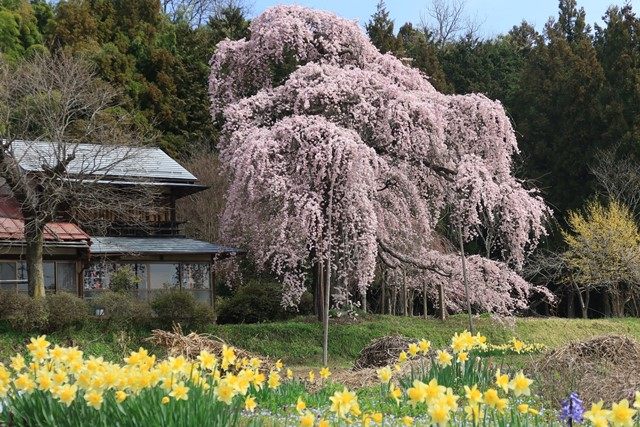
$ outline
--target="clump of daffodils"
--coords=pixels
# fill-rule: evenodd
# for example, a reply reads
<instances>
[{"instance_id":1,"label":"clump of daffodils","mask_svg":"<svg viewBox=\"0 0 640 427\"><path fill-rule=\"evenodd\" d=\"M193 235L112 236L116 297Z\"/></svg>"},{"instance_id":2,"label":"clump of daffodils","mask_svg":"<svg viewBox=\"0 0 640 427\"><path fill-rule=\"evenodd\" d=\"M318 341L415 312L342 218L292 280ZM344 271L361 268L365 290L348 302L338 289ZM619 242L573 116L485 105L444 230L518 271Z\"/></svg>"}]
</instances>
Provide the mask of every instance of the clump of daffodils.
<instances>
[{"instance_id":1,"label":"clump of daffodils","mask_svg":"<svg viewBox=\"0 0 640 427\"><path fill-rule=\"evenodd\" d=\"M310 371L299 380L279 359L272 367L257 358L240 358L233 347L224 345L219 355L204 350L192 360L179 355L160 360L143 348L132 352L119 363L112 363L100 357L86 356L79 348L53 345L43 336L31 338L26 354L11 356L8 365L0 364L0 401L8 412L12 410L12 399L40 399L44 396L60 408L55 412L62 415L80 405L86 411L97 414L115 408L124 415L134 404L155 405L165 411L213 403L235 415L227 418L218 425L246 425L239 419L264 416L264 409L259 410L262 401L288 394L282 389L294 382L292 389L299 393L299 387L316 383L333 388L325 396L325 405L317 398L295 394L286 410L290 413L287 423L310 427L323 427L349 425L405 425L445 426L450 425L545 425L554 421L541 414L532 395L533 381L522 371L512 371L507 368L490 370L487 365L481 365L481 353L493 349L484 336L463 331L455 334L447 348L433 351L431 343L424 339L410 344L400 354L396 364L377 369L376 375L380 383L380 404L385 401L398 411L385 413L360 401L357 392L331 383L332 373L328 367ZM586 411L576 394L564 403L559 419L568 419L592 426L639 426L640 391L632 402L625 399L606 407L601 400ZM410 377L399 367L412 359L429 360L430 371L411 371ZM515 338L507 345L512 352L523 353L534 347ZM477 366L484 366L482 379L477 375L467 375ZM152 401L141 399L151 393L154 397ZM204 396L211 401L197 400Z\"/></svg>"}]
</instances>

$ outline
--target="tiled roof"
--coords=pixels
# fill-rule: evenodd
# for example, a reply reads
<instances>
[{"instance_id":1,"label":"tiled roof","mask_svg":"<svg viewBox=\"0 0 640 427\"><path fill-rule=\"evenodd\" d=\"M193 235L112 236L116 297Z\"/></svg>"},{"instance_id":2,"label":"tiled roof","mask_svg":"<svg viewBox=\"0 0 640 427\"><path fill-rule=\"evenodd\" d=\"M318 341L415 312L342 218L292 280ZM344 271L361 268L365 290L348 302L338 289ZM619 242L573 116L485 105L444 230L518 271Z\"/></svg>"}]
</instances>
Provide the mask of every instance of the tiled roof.
<instances>
[{"instance_id":1,"label":"tiled roof","mask_svg":"<svg viewBox=\"0 0 640 427\"><path fill-rule=\"evenodd\" d=\"M58 158L62 158L71 153L75 154L75 159L70 162L68 169L70 174L78 174L108 178L127 178L156 179L169 182L194 182L198 179L160 149L151 147L147 148L94 144L62 144L53 142L37 141L19 141L12 142L12 150L13 156L25 171L41 171L44 165L50 167L56 166Z\"/></svg>"},{"instance_id":2,"label":"tiled roof","mask_svg":"<svg viewBox=\"0 0 640 427\"><path fill-rule=\"evenodd\" d=\"M9 240L24 240L24 222L20 213L19 206L14 198L5 195L0 197L0 239ZM75 224L64 222L54 222L46 225L44 232L44 237L47 242L54 242L83 241L88 244L90 238L86 233Z\"/></svg>"},{"instance_id":3,"label":"tiled roof","mask_svg":"<svg viewBox=\"0 0 640 427\"><path fill-rule=\"evenodd\" d=\"M232 254L242 252L238 249L187 238L175 237L99 237L93 236L91 239L92 243L91 248L91 254L203 254Z\"/></svg>"}]
</instances>

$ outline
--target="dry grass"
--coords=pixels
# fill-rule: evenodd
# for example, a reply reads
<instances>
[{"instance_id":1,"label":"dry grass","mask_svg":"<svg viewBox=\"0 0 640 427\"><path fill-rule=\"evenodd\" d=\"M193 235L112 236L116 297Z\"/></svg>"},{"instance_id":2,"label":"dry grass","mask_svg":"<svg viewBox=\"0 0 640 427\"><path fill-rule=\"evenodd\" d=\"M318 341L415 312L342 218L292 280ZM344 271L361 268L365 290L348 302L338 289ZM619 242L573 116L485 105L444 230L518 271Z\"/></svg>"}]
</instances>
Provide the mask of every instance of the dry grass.
<instances>
[{"instance_id":1,"label":"dry grass","mask_svg":"<svg viewBox=\"0 0 640 427\"><path fill-rule=\"evenodd\" d=\"M536 378L540 392L543 398L553 404L557 404L572 391L576 391L586 403L595 403L605 396L608 402L633 398L634 391L640 389L640 343L631 338L621 335L608 335L572 343L550 351L541 356L529 369Z\"/></svg>"},{"instance_id":2,"label":"dry grass","mask_svg":"<svg viewBox=\"0 0 640 427\"><path fill-rule=\"evenodd\" d=\"M359 373L368 368L376 368L394 364L397 360L400 353L408 348L409 343L417 342L417 340L397 335L386 336L372 340L366 347L362 349L354 364L353 370Z\"/></svg>"},{"instance_id":3,"label":"dry grass","mask_svg":"<svg viewBox=\"0 0 640 427\"><path fill-rule=\"evenodd\" d=\"M166 349L168 355L176 357L180 355L192 360L198 356L202 350L206 350L220 358L222 357L222 351L223 345L227 344L223 339L207 334L198 334L194 332L184 335L180 326L175 324L172 332L156 329L152 331L152 335L145 340L155 345ZM273 367L274 363L267 358L260 356L237 347L233 345L236 356L240 360L244 358L249 359L255 357L260 358L263 362L262 369L268 370Z\"/></svg>"}]
</instances>

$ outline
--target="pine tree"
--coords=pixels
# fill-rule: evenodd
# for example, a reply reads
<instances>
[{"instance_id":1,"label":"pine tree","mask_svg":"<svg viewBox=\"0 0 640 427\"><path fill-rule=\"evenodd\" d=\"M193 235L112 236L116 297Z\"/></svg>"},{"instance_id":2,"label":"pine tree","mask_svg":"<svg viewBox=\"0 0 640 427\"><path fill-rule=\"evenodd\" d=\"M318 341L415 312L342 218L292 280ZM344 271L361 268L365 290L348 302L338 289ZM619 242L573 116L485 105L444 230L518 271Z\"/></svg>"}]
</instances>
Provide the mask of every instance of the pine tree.
<instances>
[{"instance_id":1,"label":"pine tree","mask_svg":"<svg viewBox=\"0 0 640 427\"><path fill-rule=\"evenodd\" d=\"M599 62L590 37L583 9L576 10L574 0L561 0L559 19L548 23L545 29L546 43L540 42L531 51L522 72L520 85L511 108L516 128L521 135L521 147L525 162L525 175L540 182L557 214L562 215L566 210L580 207L588 196L593 194L595 181L589 169L597 150L607 146L602 137L606 130L602 107L599 98L605 83L604 72Z\"/></svg>"},{"instance_id":2,"label":"pine tree","mask_svg":"<svg viewBox=\"0 0 640 427\"><path fill-rule=\"evenodd\" d=\"M389 17L389 13L386 8L384 0L380 0L377 5L376 11L372 16L369 22L365 26L368 35L373 45L377 47L382 53L395 52L397 48L397 41L394 34L394 22Z\"/></svg>"}]
</instances>

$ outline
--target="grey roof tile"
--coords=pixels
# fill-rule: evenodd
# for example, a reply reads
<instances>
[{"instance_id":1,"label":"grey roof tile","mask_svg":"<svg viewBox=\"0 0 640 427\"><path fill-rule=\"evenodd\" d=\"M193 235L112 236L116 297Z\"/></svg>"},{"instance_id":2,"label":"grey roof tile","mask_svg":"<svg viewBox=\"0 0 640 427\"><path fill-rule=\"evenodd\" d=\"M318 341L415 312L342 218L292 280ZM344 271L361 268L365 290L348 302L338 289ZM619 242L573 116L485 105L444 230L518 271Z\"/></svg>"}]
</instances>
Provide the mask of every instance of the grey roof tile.
<instances>
[{"instance_id":1,"label":"grey roof tile","mask_svg":"<svg viewBox=\"0 0 640 427\"><path fill-rule=\"evenodd\" d=\"M12 152L13 156L25 171L41 171L44 166L55 167L59 158L64 158L68 154L75 153L75 159L68 165L69 174L78 174L109 178L122 178L159 179L169 181L197 181L196 177L160 149L149 147L134 147L94 144L65 144L42 141L23 141L19 140L12 143Z\"/></svg>"},{"instance_id":2,"label":"grey roof tile","mask_svg":"<svg viewBox=\"0 0 640 427\"><path fill-rule=\"evenodd\" d=\"M91 243L90 252L94 254L206 254L240 253L242 250L193 239L177 237L96 237L91 236Z\"/></svg>"}]
</instances>

